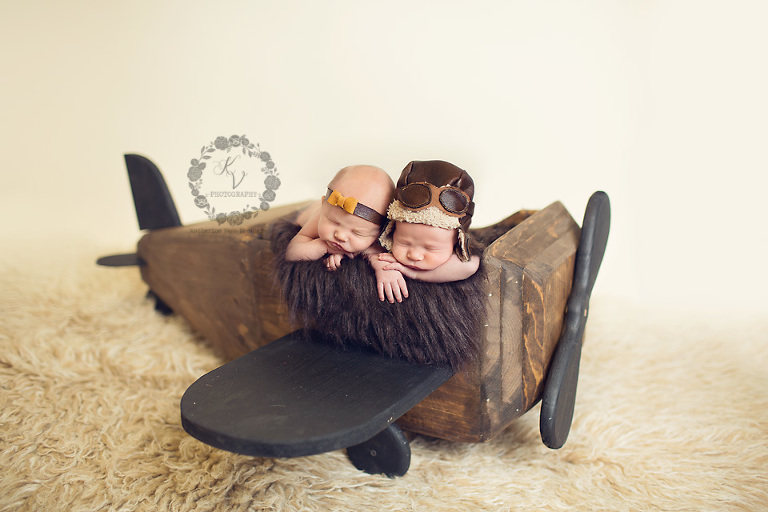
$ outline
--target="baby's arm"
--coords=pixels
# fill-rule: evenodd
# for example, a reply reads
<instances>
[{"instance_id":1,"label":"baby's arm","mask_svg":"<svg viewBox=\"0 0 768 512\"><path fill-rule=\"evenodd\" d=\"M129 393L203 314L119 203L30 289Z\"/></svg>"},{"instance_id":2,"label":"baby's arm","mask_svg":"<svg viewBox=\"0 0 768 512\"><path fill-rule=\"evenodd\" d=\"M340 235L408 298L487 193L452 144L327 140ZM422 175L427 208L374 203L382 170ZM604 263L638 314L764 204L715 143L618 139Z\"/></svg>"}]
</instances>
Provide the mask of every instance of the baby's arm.
<instances>
[{"instance_id":1,"label":"baby's arm","mask_svg":"<svg viewBox=\"0 0 768 512\"><path fill-rule=\"evenodd\" d=\"M381 301L387 300L391 303L398 302L402 302L403 298L408 298L408 293L407 286L402 274L397 270L385 270L384 267L389 265L388 261L379 260L378 256L383 250L377 243L373 246L362 253L371 265L374 270L376 277L378 294Z\"/></svg>"},{"instance_id":2,"label":"baby's arm","mask_svg":"<svg viewBox=\"0 0 768 512\"><path fill-rule=\"evenodd\" d=\"M389 253L379 255L379 260L388 262L383 268L386 270L397 270L407 277L427 282L449 282L458 281L466 279L475 273L479 269L480 259L478 256L471 256L469 261L463 262L454 254L444 263L436 268L431 270L418 270L405 266L400 263Z\"/></svg>"},{"instance_id":3,"label":"baby's arm","mask_svg":"<svg viewBox=\"0 0 768 512\"><path fill-rule=\"evenodd\" d=\"M323 241L319 239L317 228L320 215L320 210L316 209L310 216L306 222L300 230L289 243L286 249L285 257L287 261L310 260L317 260L323 257L328 251L328 247Z\"/></svg>"}]
</instances>

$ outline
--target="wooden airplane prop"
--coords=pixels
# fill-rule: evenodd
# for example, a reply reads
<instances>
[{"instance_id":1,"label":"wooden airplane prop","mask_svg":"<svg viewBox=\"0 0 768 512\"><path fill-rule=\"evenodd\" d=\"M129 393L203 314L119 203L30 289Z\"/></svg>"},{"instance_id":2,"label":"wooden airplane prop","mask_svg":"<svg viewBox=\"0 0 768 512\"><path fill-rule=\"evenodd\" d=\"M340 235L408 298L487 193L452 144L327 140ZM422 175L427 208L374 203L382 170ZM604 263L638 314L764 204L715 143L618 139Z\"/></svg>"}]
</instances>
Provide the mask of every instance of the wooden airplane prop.
<instances>
[{"instance_id":1,"label":"wooden airplane prop","mask_svg":"<svg viewBox=\"0 0 768 512\"><path fill-rule=\"evenodd\" d=\"M295 216L308 202L264 210L235 229L222 228L213 221L183 227L161 173L151 161L138 155L125 155L140 228L149 230L139 242L137 253L100 257L98 264L112 266L138 265L159 312L180 314L230 360L189 386L180 403L182 423L187 433L212 446L242 454L265 457L305 456L344 448L354 465L365 472L401 476L408 471L411 451L403 430L459 442L487 442L541 400L540 430L544 444L557 450L566 442L572 421L582 344L591 295L607 243L610 224L610 202L605 192L594 192L588 203L581 229L558 201L539 211L520 211L492 226L469 230L473 237L484 242L482 261L486 273L485 320L480 331L482 349L476 360L458 369L436 364L417 364L383 355L366 348L342 348L327 341L322 333L295 325L274 283L274 255L270 239L275 222Z\"/></svg>"}]
</instances>

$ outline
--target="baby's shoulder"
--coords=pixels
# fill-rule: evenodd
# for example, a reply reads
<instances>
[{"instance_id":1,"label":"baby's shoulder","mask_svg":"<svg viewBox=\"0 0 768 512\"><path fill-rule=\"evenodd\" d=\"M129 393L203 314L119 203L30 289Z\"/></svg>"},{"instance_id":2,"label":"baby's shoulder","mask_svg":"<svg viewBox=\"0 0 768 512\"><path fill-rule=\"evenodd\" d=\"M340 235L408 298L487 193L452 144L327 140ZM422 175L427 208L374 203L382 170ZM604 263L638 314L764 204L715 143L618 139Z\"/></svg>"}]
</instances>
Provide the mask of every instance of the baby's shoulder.
<instances>
[{"instance_id":1,"label":"baby's shoulder","mask_svg":"<svg viewBox=\"0 0 768 512\"><path fill-rule=\"evenodd\" d=\"M306 225L311 222L317 222L319 217L320 211L322 204L322 198L310 204L302 210L299 213L296 219L296 223L298 226L303 228Z\"/></svg>"}]
</instances>

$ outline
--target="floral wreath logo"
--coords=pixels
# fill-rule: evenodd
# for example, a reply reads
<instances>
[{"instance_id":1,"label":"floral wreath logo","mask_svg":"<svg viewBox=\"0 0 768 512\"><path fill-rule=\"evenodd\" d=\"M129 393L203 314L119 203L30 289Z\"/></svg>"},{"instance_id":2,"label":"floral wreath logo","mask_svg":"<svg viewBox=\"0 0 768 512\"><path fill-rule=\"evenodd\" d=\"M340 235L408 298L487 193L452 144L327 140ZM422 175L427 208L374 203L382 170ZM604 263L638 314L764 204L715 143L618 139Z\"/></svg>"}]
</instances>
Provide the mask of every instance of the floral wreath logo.
<instances>
[{"instance_id":1,"label":"floral wreath logo","mask_svg":"<svg viewBox=\"0 0 768 512\"><path fill-rule=\"evenodd\" d=\"M269 209L270 204L276 197L275 191L281 184L275 165L269 153L261 150L258 144L254 144L244 135L234 135L230 137L218 136L213 142L201 148L199 157L192 159L187 175L191 192L196 206L204 211L210 220L216 220L219 225L226 223L232 226L239 226L246 220L257 215L259 211ZM259 193L235 191L249 173L239 165L237 169L235 165L239 158L256 159L264 176L264 190ZM211 203L213 196L218 194L219 196L236 197L250 197L259 201L259 206L247 205L239 211L218 212ZM210 191L207 197L202 191L204 173L208 168L217 176L227 175L231 177L232 192L220 193ZM223 153L223 158L217 159L219 151Z\"/></svg>"}]
</instances>

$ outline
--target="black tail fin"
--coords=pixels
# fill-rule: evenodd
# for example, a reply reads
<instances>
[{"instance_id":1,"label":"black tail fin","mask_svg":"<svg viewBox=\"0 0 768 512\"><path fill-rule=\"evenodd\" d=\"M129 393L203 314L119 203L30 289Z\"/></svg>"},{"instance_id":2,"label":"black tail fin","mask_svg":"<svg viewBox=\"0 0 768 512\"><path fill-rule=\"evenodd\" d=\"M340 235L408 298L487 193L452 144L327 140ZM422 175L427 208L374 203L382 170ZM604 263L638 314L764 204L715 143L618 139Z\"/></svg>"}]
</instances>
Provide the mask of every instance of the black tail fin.
<instances>
[{"instance_id":1,"label":"black tail fin","mask_svg":"<svg viewBox=\"0 0 768 512\"><path fill-rule=\"evenodd\" d=\"M134 154L126 154L125 159L140 229L145 229L149 230L168 227L181 226L181 222L174 203L161 172L153 162L142 156Z\"/></svg>"}]
</instances>

